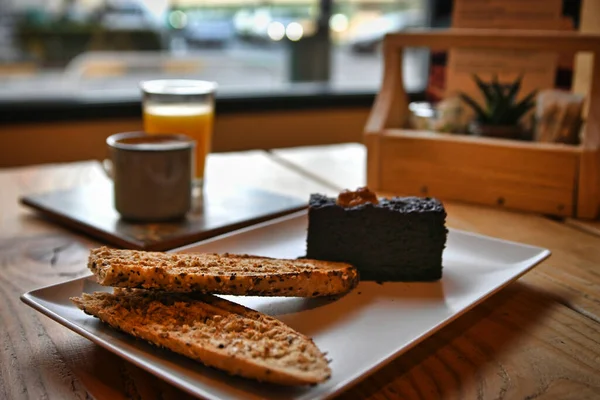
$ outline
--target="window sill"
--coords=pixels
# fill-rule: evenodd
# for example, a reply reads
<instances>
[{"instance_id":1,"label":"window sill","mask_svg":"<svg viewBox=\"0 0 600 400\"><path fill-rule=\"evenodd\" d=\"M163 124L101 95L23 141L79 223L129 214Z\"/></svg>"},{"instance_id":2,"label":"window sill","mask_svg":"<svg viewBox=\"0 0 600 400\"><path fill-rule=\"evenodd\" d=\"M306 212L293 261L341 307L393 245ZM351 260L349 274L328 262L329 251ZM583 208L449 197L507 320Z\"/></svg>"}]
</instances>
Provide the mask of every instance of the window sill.
<instances>
[{"instance_id":1,"label":"window sill","mask_svg":"<svg viewBox=\"0 0 600 400\"><path fill-rule=\"evenodd\" d=\"M81 96L76 98L61 97L55 98L36 98L0 99L0 124L5 124L58 121L80 121L85 120L136 117L141 115L140 95L116 95L108 93L98 93L94 95ZM324 109L331 108L358 108L371 107L375 97L375 92L371 90L348 90L332 89L325 85L311 84L309 85L295 85L287 89L258 92L223 91L217 94L216 103L216 113L223 114ZM417 93L410 93L411 100L420 99L424 95Z\"/></svg>"}]
</instances>

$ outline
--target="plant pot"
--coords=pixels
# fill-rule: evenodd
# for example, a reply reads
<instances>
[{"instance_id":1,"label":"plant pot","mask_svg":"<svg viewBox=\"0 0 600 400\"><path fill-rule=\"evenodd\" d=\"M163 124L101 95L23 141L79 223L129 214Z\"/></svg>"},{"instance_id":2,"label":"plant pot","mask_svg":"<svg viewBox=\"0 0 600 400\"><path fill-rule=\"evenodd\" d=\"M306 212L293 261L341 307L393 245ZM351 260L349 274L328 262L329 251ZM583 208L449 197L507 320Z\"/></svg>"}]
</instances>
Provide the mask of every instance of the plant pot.
<instances>
[{"instance_id":1,"label":"plant pot","mask_svg":"<svg viewBox=\"0 0 600 400\"><path fill-rule=\"evenodd\" d=\"M518 125L494 125L482 124L478 122L471 122L469 125L469 132L476 136L492 137L496 138L515 139L522 139L523 135L523 129Z\"/></svg>"}]
</instances>

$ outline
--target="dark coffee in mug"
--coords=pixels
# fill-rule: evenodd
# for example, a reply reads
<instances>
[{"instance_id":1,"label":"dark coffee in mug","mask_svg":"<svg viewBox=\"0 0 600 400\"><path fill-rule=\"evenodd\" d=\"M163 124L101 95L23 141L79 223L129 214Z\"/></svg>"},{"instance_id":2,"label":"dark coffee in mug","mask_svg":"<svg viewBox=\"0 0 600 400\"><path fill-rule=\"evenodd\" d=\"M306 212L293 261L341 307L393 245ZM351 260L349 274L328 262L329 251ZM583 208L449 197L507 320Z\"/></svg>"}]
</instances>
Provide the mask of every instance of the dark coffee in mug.
<instances>
[{"instance_id":1,"label":"dark coffee in mug","mask_svg":"<svg viewBox=\"0 0 600 400\"><path fill-rule=\"evenodd\" d=\"M131 137L127 137L121 138L116 140L116 143L126 146L129 145L148 145L148 149L152 146L160 147L169 146L177 146L182 143L186 143L189 139L186 137L182 138L172 135L168 135L148 135Z\"/></svg>"}]
</instances>

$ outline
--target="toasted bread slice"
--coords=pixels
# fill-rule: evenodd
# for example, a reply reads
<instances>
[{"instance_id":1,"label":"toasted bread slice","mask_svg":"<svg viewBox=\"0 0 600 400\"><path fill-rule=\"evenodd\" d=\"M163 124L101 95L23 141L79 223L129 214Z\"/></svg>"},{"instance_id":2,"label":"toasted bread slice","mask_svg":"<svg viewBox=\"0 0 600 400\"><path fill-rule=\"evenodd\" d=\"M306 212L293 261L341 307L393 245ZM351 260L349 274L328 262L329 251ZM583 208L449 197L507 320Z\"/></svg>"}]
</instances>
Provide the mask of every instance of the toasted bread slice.
<instances>
[{"instance_id":1,"label":"toasted bread slice","mask_svg":"<svg viewBox=\"0 0 600 400\"><path fill-rule=\"evenodd\" d=\"M311 297L345 294L357 285L359 278L357 270L351 264L304 259L277 259L244 255L193 253L170 253L112 249L103 247L91 250L88 266L95 275L99 284L106 286L163 290L171 292L196 292L214 294Z\"/></svg>"},{"instance_id":2,"label":"toasted bread slice","mask_svg":"<svg viewBox=\"0 0 600 400\"><path fill-rule=\"evenodd\" d=\"M326 358L311 339L295 331L277 319L215 296L209 295L172 293L142 290L117 289L114 293L98 292L70 298L79 308L115 328L156 345L196 360L204 364L242 377L284 385L296 385L317 384L325 381L332 375Z\"/></svg>"}]
</instances>

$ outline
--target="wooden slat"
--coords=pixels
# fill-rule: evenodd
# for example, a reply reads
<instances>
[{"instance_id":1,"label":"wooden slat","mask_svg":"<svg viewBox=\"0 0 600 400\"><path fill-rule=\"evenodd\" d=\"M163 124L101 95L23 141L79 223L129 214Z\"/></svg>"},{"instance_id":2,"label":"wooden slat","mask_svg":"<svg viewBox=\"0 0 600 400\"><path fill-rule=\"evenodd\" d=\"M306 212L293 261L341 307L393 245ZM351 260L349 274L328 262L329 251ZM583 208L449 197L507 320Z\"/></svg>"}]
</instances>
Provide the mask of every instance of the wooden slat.
<instances>
[{"instance_id":1,"label":"wooden slat","mask_svg":"<svg viewBox=\"0 0 600 400\"><path fill-rule=\"evenodd\" d=\"M379 161L382 153L381 144L382 140L380 135L372 134L365 134L365 143L367 147L366 158L367 156L366 165L366 173L367 175L366 180L373 190L378 190L382 185L382 172L383 166Z\"/></svg>"},{"instance_id":2,"label":"wooden slat","mask_svg":"<svg viewBox=\"0 0 600 400\"><path fill-rule=\"evenodd\" d=\"M383 131L379 133L390 138L394 137L418 139L443 143L451 143L472 144L491 149L499 147L510 149L548 150L552 152L569 153L576 155L580 154L584 148L581 146L556 143L541 143L526 141L511 140L488 137L483 138L478 136L441 133L432 131L405 129L384 129Z\"/></svg>"},{"instance_id":3,"label":"wooden slat","mask_svg":"<svg viewBox=\"0 0 600 400\"><path fill-rule=\"evenodd\" d=\"M578 181L577 217L590 219L597 218L600 214L600 52L593 53L592 70L590 86L587 96L587 110L585 130L582 144L584 148L580 161Z\"/></svg>"},{"instance_id":4,"label":"wooden slat","mask_svg":"<svg viewBox=\"0 0 600 400\"><path fill-rule=\"evenodd\" d=\"M386 42L384 46L386 47L384 61L384 72L380 92L377 94L373 108L377 112L371 112L365 128L366 134L378 134L382 129L393 127L404 126L408 117L408 102L406 93L404 88L403 73L403 51L391 51L389 42Z\"/></svg>"},{"instance_id":5,"label":"wooden slat","mask_svg":"<svg viewBox=\"0 0 600 400\"><path fill-rule=\"evenodd\" d=\"M461 200L513 209L527 210L557 215L572 216L574 212L576 185L574 178L578 172L578 154L562 147L551 149L541 149L534 146L505 146L499 143L493 146L451 139L431 140L413 135L403 135L397 130L395 135L382 135L378 162L382 163L378 185L368 182L375 187L392 193L435 196L445 200Z\"/></svg>"},{"instance_id":6,"label":"wooden slat","mask_svg":"<svg viewBox=\"0 0 600 400\"><path fill-rule=\"evenodd\" d=\"M427 47L436 50L454 48L486 49L492 47L496 49L519 50L530 50L556 52L563 54L574 54L578 52L600 52L600 36L595 34L582 34L577 32L555 31L520 30L452 28L422 31L405 31L399 34L392 33L387 35L385 39L393 48L414 47Z\"/></svg>"}]
</instances>

